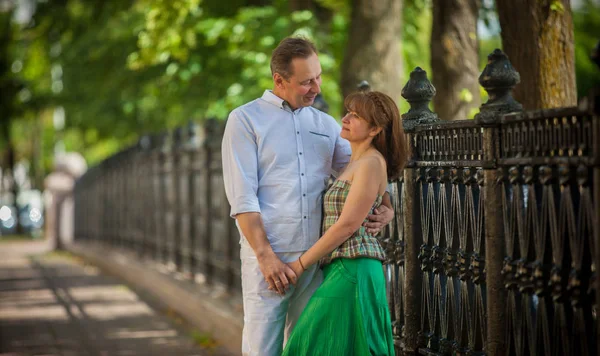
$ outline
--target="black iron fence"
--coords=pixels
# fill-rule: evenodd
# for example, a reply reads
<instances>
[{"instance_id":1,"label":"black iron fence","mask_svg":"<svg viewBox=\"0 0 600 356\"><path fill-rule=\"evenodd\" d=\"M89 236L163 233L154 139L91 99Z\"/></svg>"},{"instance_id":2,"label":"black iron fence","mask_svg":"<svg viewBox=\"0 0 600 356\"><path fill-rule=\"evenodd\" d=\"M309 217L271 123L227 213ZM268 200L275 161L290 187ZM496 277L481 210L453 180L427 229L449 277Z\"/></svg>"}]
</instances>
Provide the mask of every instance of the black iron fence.
<instances>
[{"instance_id":1,"label":"black iron fence","mask_svg":"<svg viewBox=\"0 0 600 356\"><path fill-rule=\"evenodd\" d=\"M402 117L409 143L410 161L401 178L392 185L396 217L381 239L389 256L384 265L388 283L387 291L398 355L599 355L596 281L600 212L596 205L600 200L600 124L597 107L569 108L523 112L509 93L520 78L504 54L498 50L492 53L479 81L490 96L474 120L442 122L427 107L436 92L423 71L417 68L401 94L412 106ZM139 144L108 159L81 178L76 187L76 235L79 240L99 241L112 247L136 250L141 258L153 259L194 280L239 291L239 238L224 195L220 157L222 123L210 119L202 126L191 125L169 134L142 137Z\"/></svg>"},{"instance_id":2,"label":"black iron fence","mask_svg":"<svg viewBox=\"0 0 600 356\"><path fill-rule=\"evenodd\" d=\"M97 166L92 168L77 182L75 190L75 233L79 241L97 241L116 248L124 248L136 251L140 258L152 259L191 280L215 285L235 291L240 289L239 236L233 220L229 218L229 206L226 199L223 186L220 147L223 125L215 120L209 120L202 126L191 124L172 133L143 137L138 144L107 159Z\"/></svg>"}]
</instances>

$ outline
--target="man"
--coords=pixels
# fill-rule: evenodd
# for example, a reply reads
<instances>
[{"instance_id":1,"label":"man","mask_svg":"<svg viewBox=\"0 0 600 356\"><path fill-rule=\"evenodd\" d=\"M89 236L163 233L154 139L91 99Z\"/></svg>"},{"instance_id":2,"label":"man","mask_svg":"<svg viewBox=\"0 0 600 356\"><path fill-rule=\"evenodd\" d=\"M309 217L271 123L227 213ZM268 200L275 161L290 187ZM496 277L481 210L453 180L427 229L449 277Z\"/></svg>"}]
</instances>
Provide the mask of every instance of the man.
<instances>
[{"instance_id":1,"label":"man","mask_svg":"<svg viewBox=\"0 0 600 356\"><path fill-rule=\"evenodd\" d=\"M332 117L311 107L320 90L321 80L321 68L315 46L309 41L299 38L285 38L273 52L271 64L274 86L272 91L266 90L262 97L235 109L228 118L222 143L223 173L227 197L231 205L231 216L235 219L241 235L242 285L244 313L244 323L242 351L244 355L276 356L281 354L284 343L309 299L322 280L321 271L315 266L308 269L297 281L295 273L285 264L296 259L320 238L321 214L321 195L332 172L341 170L348 162L350 154L349 143L340 137L341 127ZM376 233L384 225L390 222L393 216L387 194L386 204L368 226Z\"/></svg>"}]
</instances>

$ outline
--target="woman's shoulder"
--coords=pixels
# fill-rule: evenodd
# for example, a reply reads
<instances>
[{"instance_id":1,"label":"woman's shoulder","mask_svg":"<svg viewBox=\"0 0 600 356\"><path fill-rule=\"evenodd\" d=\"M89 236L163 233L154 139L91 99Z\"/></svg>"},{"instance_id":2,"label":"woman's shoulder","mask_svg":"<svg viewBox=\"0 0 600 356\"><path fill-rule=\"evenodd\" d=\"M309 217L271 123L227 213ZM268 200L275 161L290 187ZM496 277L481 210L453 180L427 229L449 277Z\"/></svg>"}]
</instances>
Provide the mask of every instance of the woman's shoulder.
<instances>
[{"instance_id":1,"label":"woman's shoulder","mask_svg":"<svg viewBox=\"0 0 600 356\"><path fill-rule=\"evenodd\" d=\"M386 172L386 163L381 152L377 151L366 155L357 161L358 164L356 169L366 172L370 172L371 174L375 174L380 175L378 174L382 172Z\"/></svg>"},{"instance_id":2,"label":"woman's shoulder","mask_svg":"<svg viewBox=\"0 0 600 356\"><path fill-rule=\"evenodd\" d=\"M359 165L356 170L355 175L359 170L362 174L366 174L362 177L369 177L368 180L380 181L380 190L385 190L387 183L387 167L386 162L382 154L378 151L377 151L367 155L356 162L360 164ZM382 192L379 193L383 194Z\"/></svg>"},{"instance_id":3,"label":"woman's shoulder","mask_svg":"<svg viewBox=\"0 0 600 356\"><path fill-rule=\"evenodd\" d=\"M385 168L386 164L385 158L383 156L378 150L372 150L374 151L370 152L361 159L361 163L367 167L370 168L382 167Z\"/></svg>"}]
</instances>

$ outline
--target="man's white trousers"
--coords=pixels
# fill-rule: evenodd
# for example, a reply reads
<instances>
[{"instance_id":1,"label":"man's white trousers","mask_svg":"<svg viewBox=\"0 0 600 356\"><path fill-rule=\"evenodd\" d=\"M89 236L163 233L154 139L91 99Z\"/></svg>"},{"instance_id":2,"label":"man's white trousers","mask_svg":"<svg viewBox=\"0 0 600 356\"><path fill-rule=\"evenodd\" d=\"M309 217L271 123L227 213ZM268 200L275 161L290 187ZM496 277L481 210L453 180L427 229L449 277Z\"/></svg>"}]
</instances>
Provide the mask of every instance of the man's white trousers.
<instances>
[{"instance_id":1,"label":"man's white trousers","mask_svg":"<svg viewBox=\"0 0 600 356\"><path fill-rule=\"evenodd\" d=\"M244 323L242 345L242 355L247 356L277 356L281 355L284 345L304 308L312 295L322 282L322 271L317 265L313 265L306 271L302 275L296 286L291 285L285 296L281 296L268 289L268 285L260 270L257 259L252 252L246 252L242 248L241 259L241 269L244 313ZM284 263L293 262L304 252L290 252L276 254Z\"/></svg>"}]
</instances>

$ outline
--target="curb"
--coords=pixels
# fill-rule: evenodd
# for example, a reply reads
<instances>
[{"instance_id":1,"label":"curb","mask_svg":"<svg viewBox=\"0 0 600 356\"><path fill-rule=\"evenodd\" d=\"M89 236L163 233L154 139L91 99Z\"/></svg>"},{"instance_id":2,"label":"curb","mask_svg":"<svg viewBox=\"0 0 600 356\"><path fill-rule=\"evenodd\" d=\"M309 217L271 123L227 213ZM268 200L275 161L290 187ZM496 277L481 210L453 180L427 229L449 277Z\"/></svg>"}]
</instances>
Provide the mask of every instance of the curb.
<instances>
[{"instance_id":1,"label":"curb","mask_svg":"<svg viewBox=\"0 0 600 356\"><path fill-rule=\"evenodd\" d=\"M159 271L158 264L139 260L138 256L130 252L118 251L104 247L100 244L82 243L75 243L64 247L70 252L83 258L92 264L112 275L122 279L136 289L144 291L181 316L194 327L214 338L218 344L218 355L229 356L240 355L242 338L243 318L242 299L240 295L216 295L216 288L176 279L172 274Z\"/></svg>"}]
</instances>

